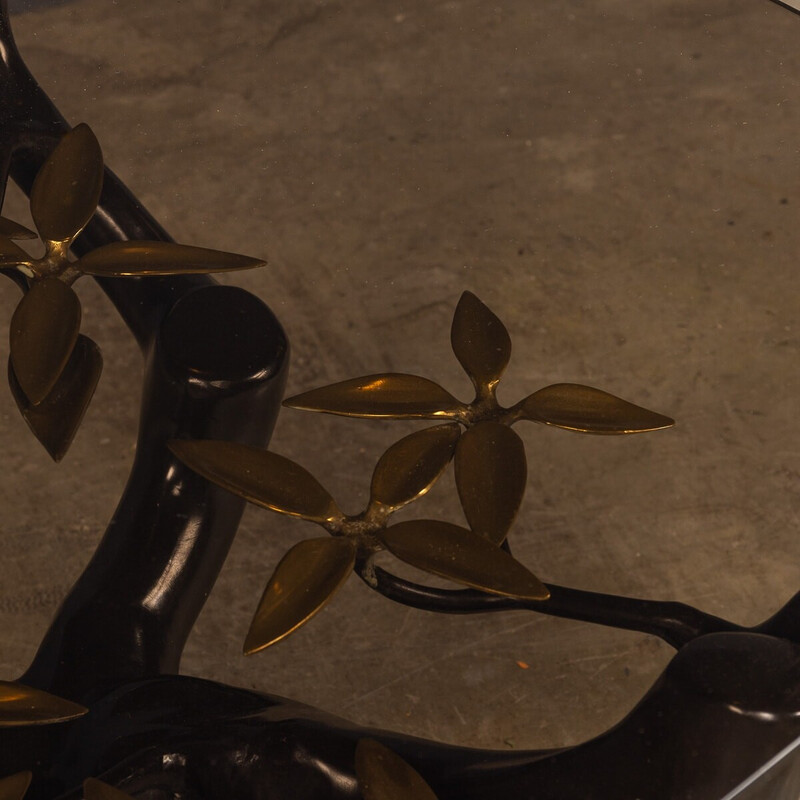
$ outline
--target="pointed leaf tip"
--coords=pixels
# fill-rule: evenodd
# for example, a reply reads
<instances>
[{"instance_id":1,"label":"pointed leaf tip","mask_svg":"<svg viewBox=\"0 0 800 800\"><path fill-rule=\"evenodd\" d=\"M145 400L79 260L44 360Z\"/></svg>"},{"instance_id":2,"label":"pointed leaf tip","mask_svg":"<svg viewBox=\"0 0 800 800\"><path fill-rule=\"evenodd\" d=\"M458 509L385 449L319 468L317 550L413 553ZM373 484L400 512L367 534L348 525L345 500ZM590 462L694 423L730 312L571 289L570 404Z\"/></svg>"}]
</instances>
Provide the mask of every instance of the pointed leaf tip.
<instances>
[{"instance_id":1,"label":"pointed leaf tip","mask_svg":"<svg viewBox=\"0 0 800 800\"><path fill-rule=\"evenodd\" d=\"M92 217L99 201L104 176L103 159L99 143L88 125L82 123L65 134L37 175L31 191L31 213L42 240L59 242L72 239L79 233Z\"/></svg>"},{"instance_id":2,"label":"pointed leaf tip","mask_svg":"<svg viewBox=\"0 0 800 800\"><path fill-rule=\"evenodd\" d=\"M321 524L341 519L342 513L331 496L307 470L289 459L269 451L237 443L213 440L174 440L169 443L170 450L191 469L220 486L251 502L277 512L299 517Z\"/></svg>"},{"instance_id":3,"label":"pointed leaf tip","mask_svg":"<svg viewBox=\"0 0 800 800\"><path fill-rule=\"evenodd\" d=\"M425 494L445 469L451 458L461 430L457 423L449 423L413 433L392 445L381 457L374 471L371 488L371 501L391 509L397 509Z\"/></svg>"},{"instance_id":4,"label":"pointed leaf tip","mask_svg":"<svg viewBox=\"0 0 800 800\"><path fill-rule=\"evenodd\" d=\"M0 681L0 727L10 727L51 724L67 721L87 714L87 709L80 705L40 690L15 682Z\"/></svg>"},{"instance_id":5,"label":"pointed leaf tip","mask_svg":"<svg viewBox=\"0 0 800 800\"><path fill-rule=\"evenodd\" d=\"M388 418L453 418L465 406L436 383L418 376L399 373L383 373L355 378L297 395L284 401L285 406L298 409L355 417Z\"/></svg>"},{"instance_id":6,"label":"pointed leaf tip","mask_svg":"<svg viewBox=\"0 0 800 800\"><path fill-rule=\"evenodd\" d=\"M519 404L520 418L578 432L609 435L647 432L671 427L674 423L673 419L641 407L598 389L584 385L564 383L551 385L531 395Z\"/></svg>"},{"instance_id":7,"label":"pointed leaf tip","mask_svg":"<svg viewBox=\"0 0 800 800\"><path fill-rule=\"evenodd\" d=\"M33 406L21 388L9 358L8 372L9 384L16 403L30 429L55 462L60 461L67 452L82 421L100 378L103 362L99 347L88 337L79 335L72 353L66 365L51 391L40 404Z\"/></svg>"},{"instance_id":8,"label":"pointed leaf tip","mask_svg":"<svg viewBox=\"0 0 800 800\"><path fill-rule=\"evenodd\" d=\"M268 583L250 627L244 645L244 654L249 655L275 644L306 623L324 607L347 579L355 564L356 546L350 539L325 537L301 542L290 549L280 562Z\"/></svg>"},{"instance_id":9,"label":"pointed leaf tip","mask_svg":"<svg viewBox=\"0 0 800 800\"><path fill-rule=\"evenodd\" d=\"M98 248L83 256L74 266L84 274L104 277L161 276L181 274L200 274L249 269L264 265L265 261L245 256L216 250L158 241L131 240L111 243Z\"/></svg>"},{"instance_id":10,"label":"pointed leaf tip","mask_svg":"<svg viewBox=\"0 0 800 800\"><path fill-rule=\"evenodd\" d=\"M540 601L548 599L550 592L528 569L493 543L474 532L449 523L431 520L413 520L390 527L379 534L382 541L393 555L413 566L452 581L495 594L529 600Z\"/></svg>"},{"instance_id":11,"label":"pointed leaf tip","mask_svg":"<svg viewBox=\"0 0 800 800\"><path fill-rule=\"evenodd\" d=\"M451 329L451 346L458 360L472 381L479 394L484 394L497 384L509 361L511 353L511 342L509 334L500 319L471 292L463 292L455 311Z\"/></svg>"},{"instance_id":12,"label":"pointed leaf tip","mask_svg":"<svg viewBox=\"0 0 800 800\"><path fill-rule=\"evenodd\" d=\"M398 755L374 739L360 739L356 745L355 760L355 772L364 800L437 800L436 796L420 774Z\"/></svg>"}]
</instances>

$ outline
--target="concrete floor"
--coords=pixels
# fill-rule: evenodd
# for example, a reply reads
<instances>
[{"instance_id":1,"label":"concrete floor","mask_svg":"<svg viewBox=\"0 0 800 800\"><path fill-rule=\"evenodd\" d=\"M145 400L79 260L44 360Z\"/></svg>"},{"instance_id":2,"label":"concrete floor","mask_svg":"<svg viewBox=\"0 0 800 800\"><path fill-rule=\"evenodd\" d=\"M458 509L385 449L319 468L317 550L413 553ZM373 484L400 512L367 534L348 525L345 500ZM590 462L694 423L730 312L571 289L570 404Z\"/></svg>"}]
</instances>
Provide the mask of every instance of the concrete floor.
<instances>
[{"instance_id":1,"label":"concrete floor","mask_svg":"<svg viewBox=\"0 0 800 800\"><path fill-rule=\"evenodd\" d=\"M519 427L530 458L528 491L513 537L516 555L548 582L642 597L681 600L748 624L765 618L800 587L800 543L797 539L800 467L798 278L800 19L766 0L627 0L506 2L399 0L395 3L235 0L154 3L79 0L15 14L14 29L25 60L71 122L88 121L103 144L106 160L179 241L267 257L271 266L227 279L260 295L278 313L293 343L291 394L359 374L400 370L435 378L466 399L469 385L449 350L449 321L461 291L471 289L507 323L515 351L500 397L509 402L553 381L592 384L677 418L673 431L626 438L585 437L535 426ZM523 613L467 618L442 617L393 605L353 580L319 618L277 647L245 660L240 646L266 578L283 551L310 532L307 525L252 508L187 650L185 672L292 696L358 721L463 744L503 748L560 746L598 734L630 709L668 661L671 649L650 637ZM80 282L87 332L105 351L106 371L73 450L57 467L28 435L8 392L0 392L0 438L3 442L0 676L13 677L26 665L58 603L89 557L121 493L132 457L141 370L138 352L98 289ZM363 505L373 464L386 447L415 425L337 419L285 411L272 447L308 467L351 512ZM450 477L419 505L418 513L460 522ZM12 193L3 213L19 218L26 206ZM17 291L0 308L0 328L7 325Z\"/></svg>"}]
</instances>

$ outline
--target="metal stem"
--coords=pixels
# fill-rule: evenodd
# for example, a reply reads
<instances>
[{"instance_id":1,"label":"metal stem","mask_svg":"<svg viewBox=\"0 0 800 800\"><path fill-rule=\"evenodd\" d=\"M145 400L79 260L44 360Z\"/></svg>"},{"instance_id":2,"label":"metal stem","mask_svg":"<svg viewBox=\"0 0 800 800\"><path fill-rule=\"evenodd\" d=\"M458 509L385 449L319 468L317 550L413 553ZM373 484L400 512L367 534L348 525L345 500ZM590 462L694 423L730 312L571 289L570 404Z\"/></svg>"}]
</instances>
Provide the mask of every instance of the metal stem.
<instances>
[{"instance_id":1,"label":"metal stem","mask_svg":"<svg viewBox=\"0 0 800 800\"><path fill-rule=\"evenodd\" d=\"M548 584L551 596L547 601L534 602L488 594L471 589L449 590L420 585L400 578L376 566L370 580L364 581L372 588L395 602L424 610L453 614L466 614L496 612L514 610L527 610L656 635L676 649L707 633L744 631L748 629L679 602L654 601L603 594Z\"/></svg>"}]
</instances>

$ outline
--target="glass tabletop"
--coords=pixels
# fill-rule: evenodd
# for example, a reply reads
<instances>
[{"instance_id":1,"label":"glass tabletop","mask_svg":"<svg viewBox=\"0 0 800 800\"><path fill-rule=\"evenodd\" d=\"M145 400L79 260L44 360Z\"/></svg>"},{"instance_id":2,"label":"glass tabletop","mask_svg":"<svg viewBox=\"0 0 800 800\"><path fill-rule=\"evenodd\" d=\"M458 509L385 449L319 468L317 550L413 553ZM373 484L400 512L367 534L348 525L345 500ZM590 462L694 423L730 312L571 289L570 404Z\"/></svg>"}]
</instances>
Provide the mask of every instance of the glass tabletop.
<instances>
[{"instance_id":1,"label":"glass tabletop","mask_svg":"<svg viewBox=\"0 0 800 800\"><path fill-rule=\"evenodd\" d=\"M788 745L732 791L721 800L798 800L800 796L800 737Z\"/></svg>"}]
</instances>

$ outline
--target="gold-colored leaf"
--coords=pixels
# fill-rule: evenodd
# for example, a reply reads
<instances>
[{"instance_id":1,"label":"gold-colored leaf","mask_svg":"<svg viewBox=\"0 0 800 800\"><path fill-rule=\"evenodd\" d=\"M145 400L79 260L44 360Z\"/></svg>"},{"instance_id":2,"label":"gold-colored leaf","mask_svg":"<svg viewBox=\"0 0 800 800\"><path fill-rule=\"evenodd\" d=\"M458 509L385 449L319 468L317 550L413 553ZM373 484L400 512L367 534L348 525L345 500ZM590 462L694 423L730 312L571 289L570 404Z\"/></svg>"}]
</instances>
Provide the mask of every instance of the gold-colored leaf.
<instances>
[{"instance_id":1,"label":"gold-colored leaf","mask_svg":"<svg viewBox=\"0 0 800 800\"><path fill-rule=\"evenodd\" d=\"M31 191L31 213L42 240L58 242L70 240L78 234L92 217L99 201L104 175L102 154L98 141L87 124L80 124L66 134L61 140L37 175Z\"/></svg>"},{"instance_id":2,"label":"gold-colored leaf","mask_svg":"<svg viewBox=\"0 0 800 800\"><path fill-rule=\"evenodd\" d=\"M528 569L490 541L471 531L449 523L431 520L413 520L390 527L378 535L392 554L414 567L462 584L494 594L539 601L549 598L549 591Z\"/></svg>"},{"instance_id":3,"label":"gold-colored leaf","mask_svg":"<svg viewBox=\"0 0 800 800\"><path fill-rule=\"evenodd\" d=\"M30 265L32 262L30 255L9 238L0 236L0 265L7 266L13 266L18 264L25 265Z\"/></svg>"},{"instance_id":4,"label":"gold-colored leaf","mask_svg":"<svg viewBox=\"0 0 800 800\"><path fill-rule=\"evenodd\" d=\"M25 771L0 779L0 800L22 800L27 792L32 779L32 773L29 771Z\"/></svg>"},{"instance_id":5,"label":"gold-colored leaf","mask_svg":"<svg viewBox=\"0 0 800 800\"><path fill-rule=\"evenodd\" d=\"M386 373L355 378L297 395L284 401L286 407L356 417L389 418L428 418L453 417L465 407L444 389L433 381L417 376L399 373Z\"/></svg>"},{"instance_id":6,"label":"gold-colored leaf","mask_svg":"<svg viewBox=\"0 0 800 800\"><path fill-rule=\"evenodd\" d=\"M37 234L26 227L8 218L0 216L0 237L15 239L37 239Z\"/></svg>"},{"instance_id":7,"label":"gold-colored leaf","mask_svg":"<svg viewBox=\"0 0 800 800\"><path fill-rule=\"evenodd\" d=\"M527 464L523 442L508 426L488 421L471 426L461 437L456 448L454 464L457 489L466 518L472 530L499 546L504 540L516 516L524 494L527 477Z\"/></svg>"},{"instance_id":8,"label":"gold-colored leaf","mask_svg":"<svg viewBox=\"0 0 800 800\"><path fill-rule=\"evenodd\" d=\"M67 721L81 716L87 713L87 709L77 704L37 689L14 682L0 681L0 727L39 725Z\"/></svg>"},{"instance_id":9,"label":"gold-colored leaf","mask_svg":"<svg viewBox=\"0 0 800 800\"><path fill-rule=\"evenodd\" d=\"M505 370L511 355L511 340L505 327L498 317L471 292L463 292L456 309L451 328L451 346L457 358L475 386L479 394L484 394L496 385Z\"/></svg>"},{"instance_id":10,"label":"gold-colored leaf","mask_svg":"<svg viewBox=\"0 0 800 800\"><path fill-rule=\"evenodd\" d=\"M529 396L520 404L521 418L579 432L597 434L624 434L644 432L667 428L675 424L673 419L633 404L601 390L583 385L565 383L548 386Z\"/></svg>"},{"instance_id":11,"label":"gold-colored leaf","mask_svg":"<svg viewBox=\"0 0 800 800\"><path fill-rule=\"evenodd\" d=\"M14 371L24 393L33 405L37 405L50 393L69 359L78 336L81 318L81 307L77 296L73 290L56 277L47 277L34 283L18 305L11 320L10 337L10 353Z\"/></svg>"},{"instance_id":12,"label":"gold-colored leaf","mask_svg":"<svg viewBox=\"0 0 800 800\"><path fill-rule=\"evenodd\" d=\"M323 524L341 519L343 515L330 495L309 472L291 460L272 452L238 443L212 440L174 440L169 443L170 450L192 469L209 480L249 501L271 510Z\"/></svg>"},{"instance_id":13,"label":"gold-colored leaf","mask_svg":"<svg viewBox=\"0 0 800 800\"><path fill-rule=\"evenodd\" d=\"M360 739L356 745L355 760L355 772L364 800L438 800L430 787L419 774L404 760L390 749L373 739Z\"/></svg>"},{"instance_id":14,"label":"gold-colored leaf","mask_svg":"<svg viewBox=\"0 0 800 800\"><path fill-rule=\"evenodd\" d=\"M454 422L413 433L392 445L381 457L373 473L371 489L371 502L395 510L425 494L444 470L452 457L455 446L460 434L460 426Z\"/></svg>"},{"instance_id":15,"label":"gold-colored leaf","mask_svg":"<svg viewBox=\"0 0 800 800\"><path fill-rule=\"evenodd\" d=\"M66 453L76 433L95 390L102 371L102 356L97 345L87 337L79 335L72 353L53 389L40 404L33 406L22 390L9 359L9 382L15 401L30 429L56 462L60 461Z\"/></svg>"},{"instance_id":16,"label":"gold-colored leaf","mask_svg":"<svg viewBox=\"0 0 800 800\"><path fill-rule=\"evenodd\" d=\"M237 254L167 242L134 240L115 242L93 250L76 262L75 267L85 274L107 277L134 276L160 276L187 273L196 274L248 269L264 265L265 261Z\"/></svg>"},{"instance_id":17,"label":"gold-colored leaf","mask_svg":"<svg viewBox=\"0 0 800 800\"><path fill-rule=\"evenodd\" d=\"M244 646L245 655L255 653L279 641L307 622L323 608L348 577L355 563L356 547L350 539L325 537L303 541L291 548L280 562L268 583L248 632Z\"/></svg>"},{"instance_id":18,"label":"gold-colored leaf","mask_svg":"<svg viewBox=\"0 0 800 800\"><path fill-rule=\"evenodd\" d=\"M85 800L133 800L130 795L95 778L88 778L84 781L83 790Z\"/></svg>"}]
</instances>

